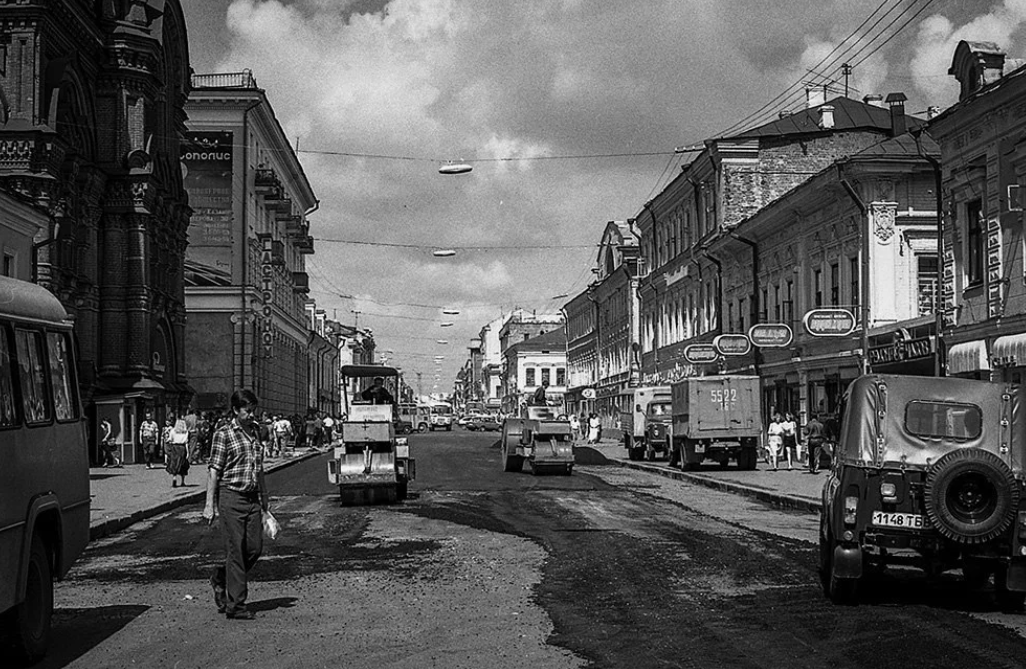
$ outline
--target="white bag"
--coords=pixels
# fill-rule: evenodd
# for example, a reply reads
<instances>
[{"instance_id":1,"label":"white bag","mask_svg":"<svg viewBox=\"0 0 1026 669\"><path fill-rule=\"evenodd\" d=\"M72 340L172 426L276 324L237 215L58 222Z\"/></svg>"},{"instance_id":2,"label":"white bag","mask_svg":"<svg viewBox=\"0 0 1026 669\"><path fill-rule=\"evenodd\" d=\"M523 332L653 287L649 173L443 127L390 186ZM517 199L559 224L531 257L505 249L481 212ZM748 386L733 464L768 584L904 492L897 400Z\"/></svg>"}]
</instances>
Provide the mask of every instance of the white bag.
<instances>
[{"instance_id":1,"label":"white bag","mask_svg":"<svg viewBox=\"0 0 1026 669\"><path fill-rule=\"evenodd\" d=\"M276 539L280 529L280 525L276 518L272 515L270 511L263 511L262 518L264 532L267 537L272 540Z\"/></svg>"}]
</instances>

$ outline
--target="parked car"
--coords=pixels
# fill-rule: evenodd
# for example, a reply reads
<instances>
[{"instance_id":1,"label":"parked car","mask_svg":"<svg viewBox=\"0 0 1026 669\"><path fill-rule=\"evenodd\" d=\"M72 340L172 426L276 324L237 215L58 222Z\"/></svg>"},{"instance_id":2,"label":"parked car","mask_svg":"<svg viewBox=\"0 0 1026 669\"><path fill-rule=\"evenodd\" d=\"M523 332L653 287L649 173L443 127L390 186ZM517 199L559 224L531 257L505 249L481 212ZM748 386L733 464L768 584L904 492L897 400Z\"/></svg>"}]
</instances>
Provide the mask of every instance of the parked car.
<instances>
[{"instance_id":1,"label":"parked car","mask_svg":"<svg viewBox=\"0 0 1026 669\"><path fill-rule=\"evenodd\" d=\"M931 575L959 567L969 587L985 585L993 574L997 602L1003 610L1021 610L1026 599L1026 437L1025 427L1026 387L966 379L880 375L866 375L854 381L845 394L842 421L832 469L823 487L820 529L820 573L824 592L834 603L857 604L860 583L869 568L898 564L922 568Z\"/></svg>"},{"instance_id":2,"label":"parked car","mask_svg":"<svg viewBox=\"0 0 1026 669\"><path fill-rule=\"evenodd\" d=\"M502 425L497 416L490 414L471 416L466 425L467 429L473 431L501 431Z\"/></svg>"}]
</instances>

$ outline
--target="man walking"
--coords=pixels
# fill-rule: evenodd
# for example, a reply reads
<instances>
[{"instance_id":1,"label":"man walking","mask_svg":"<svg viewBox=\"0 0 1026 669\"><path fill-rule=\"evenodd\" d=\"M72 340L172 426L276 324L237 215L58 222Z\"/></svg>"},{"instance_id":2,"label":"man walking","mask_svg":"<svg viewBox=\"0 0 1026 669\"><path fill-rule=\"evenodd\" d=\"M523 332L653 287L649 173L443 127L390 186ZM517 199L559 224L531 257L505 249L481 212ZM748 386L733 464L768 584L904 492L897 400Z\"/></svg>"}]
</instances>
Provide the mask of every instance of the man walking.
<instances>
[{"instance_id":1,"label":"man walking","mask_svg":"<svg viewBox=\"0 0 1026 669\"><path fill-rule=\"evenodd\" d=\"M225 563L216 567L211 582L218 611L235 620L251 620L256 616L246 606L248 591L248 575L261 555L263 542L262 513L268 509L268 503L263 468L263 455L256 422L257 397L252 391L245 389L234 392L231 399L232 420L217 430L212 439L208 484L203 517L210 523L219 514L226 553Z\"/></svg>"},{"instance_id":2,"label":"man walking","mask_svg":"<svg viewBox=\"0 0 1026 669\"><path fill-rule=\"evenodd\" d=\"M153 464L158 460L157 447L159 432L160 432L158 424L153 419L153 415L152 411L146 411L144 420L139 427L140 442L143 448L145 463L147 469L152 469Z\"/></svg>"},{"instance_id":3,"label":"man walking","mask_svg":"<svg viewBox=\"0 0 1026 669\"><path fill-rule=\"evenodd\" d=\"M803 430L808 448L809 462L809 471L813 474L818 474L820 455L821 449L825 440L825 427L814 413L812 417Z\"/></svg>"}]
</instances>

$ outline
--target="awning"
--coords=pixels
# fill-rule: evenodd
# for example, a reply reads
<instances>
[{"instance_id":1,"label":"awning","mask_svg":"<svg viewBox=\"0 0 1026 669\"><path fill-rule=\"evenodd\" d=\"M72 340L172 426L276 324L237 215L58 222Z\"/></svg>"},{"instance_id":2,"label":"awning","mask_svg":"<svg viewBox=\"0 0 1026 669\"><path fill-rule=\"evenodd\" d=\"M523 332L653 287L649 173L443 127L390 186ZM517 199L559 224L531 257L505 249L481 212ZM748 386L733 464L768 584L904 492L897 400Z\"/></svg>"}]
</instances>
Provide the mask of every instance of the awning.
<instances>
[{"instance_id":1,"label":"awning","mask_svg":"<svg viewBox=\"0 0 1026 669\"><path fill-rule=\"evenodd\" d=\"M947 375L954 375L979 371L990 371L990 366L986 343L983 339L956 344L950 347L947 352Z\"/></svg>"},{"instance_id":2,"label":"awning","mask_svg":"<svg viewBox=\"0 0 1026 669\"><path fill-rule=\"evenodd\" d=\"M1011 335L1002 336L995 339L992 345L992 359L995 365L1022 366L1026 366L1026 333L1020 333Z\"/></svg>"}]
</instances>

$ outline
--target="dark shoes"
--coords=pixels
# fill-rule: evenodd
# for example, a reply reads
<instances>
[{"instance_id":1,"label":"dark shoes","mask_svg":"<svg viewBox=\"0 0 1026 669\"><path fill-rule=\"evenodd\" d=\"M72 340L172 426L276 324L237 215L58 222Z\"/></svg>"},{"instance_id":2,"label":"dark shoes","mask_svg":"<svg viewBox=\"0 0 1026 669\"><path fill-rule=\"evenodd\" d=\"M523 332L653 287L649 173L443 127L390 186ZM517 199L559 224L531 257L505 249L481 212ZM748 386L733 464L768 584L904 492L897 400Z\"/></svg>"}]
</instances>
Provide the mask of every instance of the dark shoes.
<instances>
[{"instance_id":1,"label":"dark shoes","mask_svg":"<svg viewBox=\"0 0 1026 669\"><path fill-rule=\"evenodd\" d=\"M210 581L213 589L214 600L218 613L226 613L226 595L224 587L220 586L211 577Z\"/></svg>"},{"instance_id":2,"label":"dark shoes","mask_svg":"<svg viewBox=\"0 0 1026 669\"><path fill-rule=\"evenodd\" d=\"M247 609L241 609L234 612L226 612L226 619L239 620L251 620L255 619L255 613Z\"/></svg>"}]
</instances>

